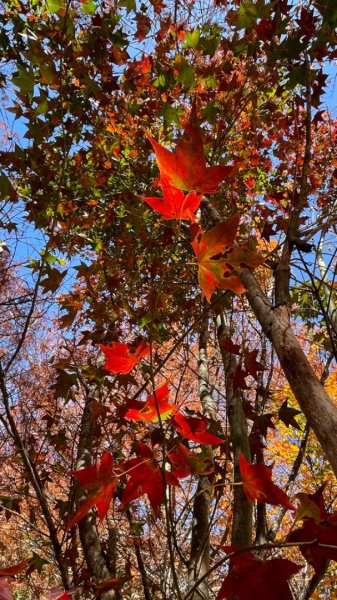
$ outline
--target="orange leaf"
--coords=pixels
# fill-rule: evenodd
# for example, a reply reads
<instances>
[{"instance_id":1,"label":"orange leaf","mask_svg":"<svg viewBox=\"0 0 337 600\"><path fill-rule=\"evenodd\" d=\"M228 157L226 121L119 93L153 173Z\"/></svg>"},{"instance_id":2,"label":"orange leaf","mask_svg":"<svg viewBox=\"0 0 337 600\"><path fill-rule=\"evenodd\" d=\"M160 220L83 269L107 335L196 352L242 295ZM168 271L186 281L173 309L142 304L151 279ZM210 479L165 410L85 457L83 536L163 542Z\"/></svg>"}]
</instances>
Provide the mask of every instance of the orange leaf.
<instances>
[{"instance_id":1,"label":"orange leaf","mask_svg":"<svg viewBox=\"0 0 337 600\"><path fill-rule=\"evenodd\" d=\"M264 502L275 505L282 505L291 510L295 510L295 506L291 504L285 492L274 484L271 479L272 473L272 469L263 464L249 464L242 453L240 452L239 462L240 464L240 469L243 482L243 489L247 498L251 502L257 499L257 502Z\"/></svg>"},{"instance_id":2,"label":"orange leaf","mask_svg":"<svg viewBox=\"0 0 337 600\"><path fill-rule=\"evenodd\" d=\"M89 491L89 495L66 526L68 529L74 526L79 520L83 518L92 507L96 506L100 520L102 521L108 510L112 496L117 486L118 478L114 469L114 462L112 456L108 451L104 451L101 460L95 465L81 470L75 471L71 473L79 482L83 487Z\"/></svg>"},{"instance_id":3,"label":"orange leaf","mask_svg":"<svg viewBox=\"0 0 337 600\"><path fill-rule=\"evenodd\" d=\"M203 147L201 132L196 114L196 109L193 108L184 134L177 143L176 151L174 154L162 146L149 134L147 136L155 152L157 161L162 178L167 180L169 184L177 188L190 191L194 190L206 194L216 191L220 182L227 177L231 175L235 168L234 166L219 166L207 167Z\"/></svg>"},{"instance_id":4,"label":"orange leaf","mask_svg":"<svg viewBox=\"0 0 337 600\"><path fill-rule=\"evenodd\" d=\"M304 493L299 493L295 496L300 500L300 504L296 510L295 521L303 520L309 518L313 520L318 525L321 521L321 510L317 503L312 499L311 495Z\"/></svg>"},{"instance_id":5,"label":"orange leaf","mask_svg":"<svg viewBox=\"0 0 337 600\"><path fill-rule=\"evenodd\" d=\"M205 417L186 417L178 412L172 420L172 424L180 434L182 437L198 443L210 445L216 445L221 444L225 441L212 433L207 431L207 423Z\"/></svg>"},{"instance_id":6,"label":"orange leaf","mask_svg":"<svg viewBox=\"0 0 337 600\"><path fill-rule=\"evenodd\" d=\"M198 208L202 199L202 196L193 191L186 195L184 194L182 190L170 185L166 179L161 179L160 183L163 191L163 198L149 197L145 197L142 199L156 211L161 214L163 220L168 220L172 219L181 220L188 220L195 221L195 215L193 214Z\"/></svg>"},{"instance_id":7,"label":"orange leaf","mask_svg":"<svg viewBox=\"0 0 337 600\"><path fill-rule=\"evenodd\" d=\"M108 346L99 343L99 348L103 351L107 359L104 368L113 373L129 373L140 359L149 355L150 349L147 343L143 339L135 349L133 346L124 344L123 343L113 342Z\"/></svg>"},{"instance_id":8,"label":"orange leaf","mask_svg":"<svg viewBox=\"0 0 337 600\"><path fill-rule=\"evenodd\" d=\"M156 390L154 394L150 396L140 409L130 408L125 415L126 418L136 421L151 422L159 422L158 411L162 421L167 419L171 414L172 412L177 410L177 406L169 403L168 400L169 393L168 386L168 381L165 384Z\"/></svg>"},{"instance_id":9,"label":"orange leaf","mask_svg":"<svg viewBox=\"0 0 337 600\"><path fill-rule=\"evenodd\" d=\"M232 266L229 259L220 257L223 253L227 253L232 249L240 219L240 216L237 214L230 217L204 234L199 226L195 235L196 226L191 226L192 242L192 246L198 261L199 268L198 275L199 284L209 303L215 289L228 289L238 294L242 294L245 289ZM220 254L219 258L215 257Z\"/></svg>"},{"instance_id":10,"label":"orange leaf","mask_svg":"<svg viewBox=\"0 0 337 600\"><path fill-rule=\"evenodd\" d=\"M176 477L181 478L191 475L206 475L213 472L212 452L209 448L205 448L201 453L197 454L188 450L185 445L178 443L175 449L167 455L173 467L173 473Z\"/></svg>"}]
</instances>

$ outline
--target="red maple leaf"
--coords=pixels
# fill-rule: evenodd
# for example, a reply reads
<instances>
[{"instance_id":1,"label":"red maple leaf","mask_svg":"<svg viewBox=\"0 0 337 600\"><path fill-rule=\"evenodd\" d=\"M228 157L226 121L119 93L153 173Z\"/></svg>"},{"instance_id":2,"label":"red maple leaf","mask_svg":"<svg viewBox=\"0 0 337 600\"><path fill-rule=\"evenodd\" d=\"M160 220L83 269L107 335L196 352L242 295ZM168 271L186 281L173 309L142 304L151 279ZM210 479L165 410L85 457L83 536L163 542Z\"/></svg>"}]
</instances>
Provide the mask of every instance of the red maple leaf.
<instances>
[{"instance_id":1,"label":"red maple leaf","mask_svg":"<svg viewBox=\"0 0 337 600\"><path fill-rule=\"evenodd\" d=\"M256 349L251 351L245 350L244 352L245 368L248 373L256 380L258 379L258 372L266 369L267 368L256 360L256 359L258 352L257 348Z\"/></svg>"},{"instance_id":2,"label":"red maple leaf","mask_svg":"<svg viewBox=\"0 0 337 600\"><path fill-rule=\"evenodd\" d=\"M177 188L190 191L194 190L206 194L211 193L217 190L219 183L232 174L235 169L235 166L219 166L207 167L203 147L201 132L196 114L195 108L192 109L189 121L186 126L184 135L180 139L177 144L175 154L162 146L150 135L147 136L155 152L162 179L166 179L169 184Z\"/></svg>"},{"instance_id":3,"label":"red maple leaf","mask_svg":"<svg viewBox=\"0 0 337 600\"><path fill-rule=\"evenodd\" d=\"M236 367L233 373L230 374L230 378L232 379L233 383L233 389L234 391L238 389L249 389L246 382L246 377L248 376L248 372L246 370L242 369L242 366L240 362Z\"/></svg>"},{"instance_id":4,"label":"red maple leaf","mask_svg":"<svg viewBox=\"0 0 337 600\"><path fill-rule=\"evenodd\" d=\"M32 561L30 560L26 560L14 565L13 565L9 567L0 568L0 575L3 576L13 576L20 573L25 570L29 567Z\"/></svg>"},{"instance_id":5,"label":"red maple leaf","mask_svg":"<svg viewBox=\"0 0 337 600\"><path fill-rule=\"evenodd\" d=\"M178 443L176 447L167 455L173 467L173 474L180 479L192 475L206 475L212 473L214 469L213 468L212 451L208 448L204 448L202 452L198 454L188 450L185 445Z\"/></svg>"},{"instance_id":6,"label":"red maple leaf","mask_svg":"<svg viewBox=\"0 0 337 600\"><path fill-rule=\"evenodd\" d=\"M172 424L182 437L198 443L209 445L215 445L222 444L224 440L213 434L207 431L207 420L203 417L186 417L179 413L172 418Z\"/></svg>"},{"instance_id":7,"label":"red maple leaf","mask_svg":"<svg viewBox=\"0 0 337 600\"><path fill-rule=\"evenodd\" d=\"M133 500L145 494L147 494L155 514L158 513L159 506L163 503L164 497L164 484L162 472L155 459L151 448L142 443L139 443L139 457L126 461L123 465L124 470L130 478L125 487L123 494L121 508ZM166 472L165 475L167 484L172 485L179 486L179 482L173 474Z\"/></svg>"},{"instance_id":8,"label":"red maple leaf","mask_svg":"<svg viewBox=\"0 0 337 600\"><path fill-rule=\"evenodd\" d=\"M231 558L231 570L225 579L215 600L223 600L227 598L235 597L239 600L294 600L288 584L288 579L298 572L302 567L287 559L276 558L268 560L262 560L249 552L243 552ZM231 552L236 549L232 547L224 547L225 552Z\"/></svg>"},{"instance_id":9,"label":"red maple leaf","mask_svg":"<svg viewBox=\"0 0 337 600\"><path fill-rule=\"evenodd\" d=\"M220 255L227 253L233 248L236 234L240 219L240 215L236 214L220 223L210 230L204 233L201 228L195 225L191 226L192 247L197 258L199 267L198 274L198 279L201 288L209 303L215 289L228 289L238 294L244 293L245 289L230 262L230 257L221 257Z\"/></svg>"},{"instance_id":10,"label":"red maple leaf","mask_svg":"<svg viewBox=\"0 0 337 600\"><path fill-rule=\"evenodd\" d=\"M112 456L108 451L104 451L101 460L95 465L84 469L70 472L89 493L88 497L79 508L67 525L68 529L74 526L79 520L83 518L92 507L96 506L100 520L102 521L108 510L112 496L116 488L118 480L118 476L114 469L114 462Z\"/></svg>"},{"instance_id":11,"label":"red maple leaf","mask_svg":"<svg viewBox=\"0 0 337 600\"><path fill-rule=\"evenodd\" d=\"M228 337L224 337L220 342L220 346L227 352L234 354L240 355L242 350L240 346L238 344L234 344L230 338Z\"/></svg>"},{"instance_id":12,"label":"red maple leaf","mask_svg":"<svg viewBox=\"0 0 337 600\"><path fill-rule=\"evenodd\" d=\"M136 421L151 422L159 422L158 412L160 414L161 420L167 419L173 412L177 410L177 406L173 405L168 402L169 393L168 386L168 381L164 385L157 389L153 395L149 396L145 403L138 403L140 408L130 408L125 415L126 418Z\"/></svg>"},{"instance_id":13,"label":"red maple leaf","mask_svg":"<svg viewBox=\"0 0 337 600\"><path fill-rule=\"evenodd\" d=\"M240 451L239 461L241 474L243 482L243 489L247 498L251 502L257 499L257 502L264 502L275 505L282 505L291 510L295 510L295 506L291 504L285 492L274 484L271 479L272 473L272 469L263 464L249 464L242 453Z\"/></svg>"},{"instance_id":14,"label":"red maple leaf","mask_svg":"<svg viewBox=\"0 0 337 600\"><path fill-rule=\"evenodd\" d=\"M308 542L308 545L301 545L299 548L303 556L314 568L317 573L321 572L327 559L337 562L337 512L331 513L327 512L324 504L323 491L326 484L324 484L313 494L300 493L296 495L301 501L296 513L296 520L303 520L303 526L291 532L286 541L293 542Z\"/></svg>"},{"instance_id":15,"label":"red maple leaf","mask_svg":"<svg viewBox=\"0 0 337 600\"><path fill-rule=\"evenodd\" d=\"M143 339L136 348L130 345L117 342L113 342L108 346L99 343L99 348L103 351L107 359L104 368L113 373L129 373L140 359L149 355L150 351L149 346Z\"/></svg>"},{"instance_id":16,"label":"red maple leaf","mask_svg":"<svg viewBox=\"0 0 337 600\"><path fill-rule=\"evenodd\" d=\"M162 215L162 220L168 220L172 219L179 220L188 220L195 221L195 216L194 214L198 208L202 199L202 195L198 195L194 190L186 195L185 195L182 190L170 185L166 179L161 179L161 185L163 193L163 198L149 197L143 197L143 200L157 212Z\"/></svg>"}]
</instances>

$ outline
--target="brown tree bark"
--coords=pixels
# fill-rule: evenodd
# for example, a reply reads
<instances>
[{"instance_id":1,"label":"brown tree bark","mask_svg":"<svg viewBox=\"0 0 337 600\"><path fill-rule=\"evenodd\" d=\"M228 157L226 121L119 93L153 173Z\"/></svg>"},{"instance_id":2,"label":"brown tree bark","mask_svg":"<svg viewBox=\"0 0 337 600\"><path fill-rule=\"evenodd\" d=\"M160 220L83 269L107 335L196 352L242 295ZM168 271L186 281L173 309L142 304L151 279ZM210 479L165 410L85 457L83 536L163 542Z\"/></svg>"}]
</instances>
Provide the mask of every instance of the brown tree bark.
<instances>
[{"instance_id":1,"label":"brown tree bark","mask_svg":"<svg viewBox=\"0 0 337 600\"><path fill-rule=\"evenodd\" d=\"M275 273L275 293L276 301L275 306L271 303L261 288L253 272L249 269L243 269L239 274L241 280L246 289L246 295L251 308L263 331L272 344L277 355L286 378L299 405L307 420L309 426L316 436L327 458L336 477L337 477L337 407L329 397L319 379L314 372L302 348L295 335L290 322L289 291L289 263L291 254L289 242L287 242L282 258ZM208 200L203 198L202 205L214 225L222 221L221 216ZM294 220L298 219L296 212Z\"/></svg>"},{"instance_id":2,"label":"brown tree bark","mask_svg":"<svg viewBox=\"0 0 337 600\"><path fill-rule=\"evenodd\" d=\"M81 543L88 568L95 582L100 583L107 579L114 576L108 566L108 558L105 554L102 547L96 525L96 514L91 510L78 524ZM95 425L92 421L90 407L91 403L96 399L98 392L98 385L94 382L89 386L82 416L79 438L76 466L76 471L88 467L92 461L93 442L95 431ZM75 483L75 502L77 507L85 500L86 494L80 486ZM112 590L101 595L99 600L116 600L116 593ZM99 353L97 360L97 366L104 364L105 359L103 353Z\"/></svg>"},{"instance_id":3,"label":"brown tree bark","mask_svg":"<svg viewBox=\"0 0 337 600\"><path fill-rule=\"evenodd\" d=\"M207 476L200 476L193 506L191 547L188 571L189 583L190 587L209 570L210 548L209 532L210 530L210 512L212 495L210 482ZM208 379L207 341L208 335L208 314L206 313L201 323L199 338L199 364L198 368L199 386L199 396L205 416L215 420L216 416L216 410L212 396L209 392ZM191 597L192 600L209 600L209 593L208 580L206 577L200 584Z\"/></svg>"},{"instance_id":4,"label":"brown tree bark","mask_svg":"<svg viewBox=\"0 0 337 600\"><path fill-rule=\"evenodd\" d=\"M335 475L337 476L337 406L332 402L308 361L303 350L296 337L290 323L290 318L288 305L284 303L274 306L269 302L252 272L245 268L240 274L240 278L246 289L246 295L252 309L264 332L273 345L285 375L299 405L307 420L309 426L315 434L328 460Z\"/></svg>"},{"instance_id":5,"label":"brown tree bark","mask_svg":"<svg viewBox=\"0 0 337 600\"><path fill-rule=\"evenodd\" d=\"M233 450L233 467L234 483L239 483L242 479L239 464L239 456L240 450L249 461L250 459L250 452L246 419L243 412L240 391L239 389L234 390L233 386L233 382L230 376L235 371L236 365L235 357L229 353L222 347L221 342L225 337L230 337L230 333L227 326L224 315L219 315L216 320L218 337L226 381L226 401L227 413ZM249 547L252 542L252 503L248 501L241 485L235 485L233 492L234 496L233 505L233 518L231 543L240 547Z\"/></svg>"}]
</instances>

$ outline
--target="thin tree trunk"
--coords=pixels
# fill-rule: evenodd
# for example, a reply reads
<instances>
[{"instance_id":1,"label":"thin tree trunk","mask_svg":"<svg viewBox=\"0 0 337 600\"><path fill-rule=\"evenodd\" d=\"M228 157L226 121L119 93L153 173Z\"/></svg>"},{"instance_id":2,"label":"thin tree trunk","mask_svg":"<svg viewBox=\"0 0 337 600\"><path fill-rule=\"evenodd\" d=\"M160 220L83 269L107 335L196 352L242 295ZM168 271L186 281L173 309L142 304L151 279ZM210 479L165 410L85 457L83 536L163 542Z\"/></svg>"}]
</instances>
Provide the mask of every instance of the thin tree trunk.
<instances>
[{"instance_id":1,"label":"thin tree trunk","mask_svg":"<svg viewBox=\"0 0 337 600\"><path fill-rule=\"evenodd\" d=\"M325 240L325 232L323 232L320 239L317 250L317 260L320 273L322 291L326 301L326 310L332 326L336 334L337 332L337 310L336 305L334 301L333 294L333 288L329 284L327 277L328 269L324 261L323 252ZM337 207L337 201L335 204L335 210Z\"/></svg>"},{"instance_id":2,"label":"thin tree trunk","mask_svg":"<svg viewBox=\"0 0 337 600\"><path fill-rule=\"evenodd\" d=\"M2 418L4 425L13 438L16 447L20 455L28 478L34 490L41 509L42 514L45 520L50 538L51 543L62 581L65 590L70 588L70 583L68 570L64 557L61 545L58 538L57 532L51 512L50 512L48 504L39 475L34 464L31 460L18 430L13 416L11 410L9 394L7 388L4 370L0 364L0 388L2 393L4 406L8 423Z\"/></svg>"},{"instance_id":3,"label":"thin tree trunk","mask_svg":"<svg viewBox=\"0 0 337 600\"><path fill-rule=\"evenodd\" d=\"M247 297L251 307L263 330L274 347L284 373L298 403L307 420L309 426L315 434L336 476L337 476L337 408L326 392L308 361L291 327L288 306L283 303L274 307L270 303L261 289L255 277L251 271L244 269L240 274L240 278L246 289Z\"/></svg>"},{"instance_id":4,"label":"thin tree trunk","mask_svg":"<svg viewBox=\"0 0 337 600\"><path fill-rule=\"evenodd\" d=\"M230 376L235 371L236 365L235 357L224 349L221 342L225 337L230 337L230 333L226 323L225 316L222 314L217 317L216 321L219 344L226 377L226 401L228 421L230 426L231 438L233 449L233 465L234 483L239 483L242 479L239 464L239 456L240 450L249 461L250 459L250 452L246 419L243 412L241 398L239 389L234 390L232 380ZM234 488L232 536L232 544L241 547L249 547L252 542L252 503L248 502L241 485L235 485Z\"/></svg>"},{"instance_id":5,"label":"thin tree trunk","mask_svg":"<svg viewBox=\"0 0 337 600\"><path fill-rule=\"evenodd\" d=\"M189 565L189 584L191 588L197 579L204 575L209 569L210 548L209 535L210 524L209 520L211 505L211 484L207 476L200 476L193 507L193 513L191 547ZM202 322L199 337L199 365L198 369L199 383L199 396L205 416L215 420L216 416L216 409L212 398L209 392L208 377L207 343L208 331L208 315L206 314ZM206 577L192 595L191 600L209 600L209 593L208 580Z\"/></svg>"},{"instance_id":6,"label":"thin tree trunk","mask_svg":"<svg viewBox=\"0 0 337 600\"><path fill-rule=\"evenodd\" d=\"M101 545L96 525L96 518L95 513L91 510L78 524L81 543L88 568L95 582L100 583L114 575L108 567L108 562ZM78 470L88 467L92 461L93 440L95 439L95 425L92 420L90 407L92 402L96 399L98 392L98 385L94 382L88 388L86 400L82 416L79 438L76 466L77 471ZM85 491L75 482L75 502L77 507L82 504L86 497ZM112 590L101 595L99 600L116 600L115 592ZM100 352L97 359L97 366L104 364L104 354Z\"/></svg>"},{"instance_id":7,"label":"thin tree trunk","mask_svg":"<svg viewBox=\"0 0 337 600\"><path fill-rule=\"evenodd\" d=\"M290 312L287 297L287 289L289 285L289 278L285 268L279 271L276 283L277 290L277 303L273 306L264 293L252 271L246 268L238 274L246 290L246 295L251 308L263 331L272 344L277 355L286 378L299 405L307 420L309 426L316 436L327 458L336 477L337 477L337 406L332 402L308 361L303 350L296 337L290 323ZM222 221L221 216L207 199L203 199L202 204L210 217L214 225Z\"/></svg>"}]
</instances>

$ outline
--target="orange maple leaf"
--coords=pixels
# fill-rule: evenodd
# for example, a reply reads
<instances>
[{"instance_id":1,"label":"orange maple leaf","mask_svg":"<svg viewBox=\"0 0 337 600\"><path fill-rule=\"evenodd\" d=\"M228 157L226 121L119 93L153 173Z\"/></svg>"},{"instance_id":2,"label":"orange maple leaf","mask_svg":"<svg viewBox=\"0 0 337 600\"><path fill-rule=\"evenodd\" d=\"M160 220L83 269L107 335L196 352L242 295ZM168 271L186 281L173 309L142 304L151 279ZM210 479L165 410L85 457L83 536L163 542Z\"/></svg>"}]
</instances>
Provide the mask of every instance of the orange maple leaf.
<instances>
[{"instance_id":1,"label":"orange maple leaf","mask_svg":"<svg viewBox=\"0 0 337 600\"><path fill-rule=\"evenodd\" d=\"M107 346L99 344L100 349L102 350L106 357L105 369L113 373L129 373L135 365L140 359L149 355L150 351L149 346L143 339L136 348L130 345L117 342L113 342Z\"/></svg>"},{"instance_id":2,"label":"orange maple leaf","mask_svg":"<svg viewBox=\"0 0 337 600\"><path fill-rule=\"evenodd\" d=\"M173 467L173 474L180 479L192 475L204 475L212 473L214 469L212 457L212 452L210 448L204 448L202 452L198 454L190 451L188 449L184 444L178 443L176 447L170 452L167 455Z\"/></svg>"},{"instance_id":3,"label":"orange maple leaf","mask_svg":"<svg viewBox=\"0 0 337 600\"><path fill-rule=\"evenodd\" d=\"M126 418L136 421L151 422L158 422L159 418L158 413L159 413L162 421L167 419L171 414L177 410L177 406L173 405L168 402L169 392L168 387L169 383L167 381L165 384L156 390L153 395L149 396L145 403L138 403L140 408L130 408L125 415Z\"/></svg>"},{"instance_id":4,"label":"orange maple leaf","mask_svg":"<svg viewBox=\"0 0 337 600\"><path fill-rule=\"evenodd\" d=\"M161 179L160 183L163 193L163 198L149 197L143 197L143 200L157 212L162 215L162 220L168 220L172 219L179 220L188 220L195 221L196 218L194 214L198 208L202 199L202 195L198 195L194 190L186 195L185 195L181 189L174 187L165 179Z\"/></svg>"},{"instance_id":5,"label":"orange maple leaf","mask_svg":"<svg viewBox=\"0 0 337 600\"><path fill-rule=\"evenodd\" d=\"M224 440L207 430L207 422L205 417L186 417L182 414L178 413L172 418L172 424L182 437L195 442L198 443L210 445L217 445L222 444Z\"/></svg>"},{"instance_id":6,"label":"orange maple leaf","mask_svg":"<svg viewBox=\"0 0 337 600\"><path fill-rule=\"evenodd\" d=\"M255 500L275 505L282 505L288 509L295 510L295 506L291 504L285 492L273 483L271 479L272 473L272 469L263 464L249 464L242 453L240 451L239 462L242 479L243 489L248 500L248 501L252 502Z\"/></svg>"},{"instance_id":7,"label":"orange maple leaf","mask_svg":"<svg viewBox=\"0 0 337 600\"><path fill-rule=\"evenodd\" d=\"M235 237L240 219L240 215L236 214L217 225L206 233L204 233L199 226L191 226L192 246L198 261L199 268L198 273L198 279L201 288L209 303L215 289L228 289L238 294L244 293L245 289L227 258L215 257L229 251L233 248Z\"/></svg>"},{"instance_id":8,"label":"orange maple leaf","mask_svg":"<svg viewBox=\"0 0 337 600\"><path fill-rule=\"evenodd\" d=\"M102 521L108 510L112 496L116 488L118 480L118 476L114 469L114 462L112 456L108 451L104 451L101 459L97 464L87 468L70 472L79 482L83 487L89 491L89 495L66 526L68 529L74 526L79 520L83 518L92 507L96 506L100 520Z\"/></svg>"},{"instance_id":9,"label":"orange maple leaf","mask_svg":"<svg viewBox=\"0 0 337 600\"><path fill-rule=\"evenodd\" d=\"M203 147L201 132L196 113L195 106L191 112L190 118L185 128L185 132L178 142L174 153L159 144L151 135L146 134L155 152L162 179L167 180L170 185L180 189L190 191L194 190L206 194L211 193L217 190L219 183L232 174L236 167L220 165L211 167L207 167Z\"/></svg>"}]
</instances>

